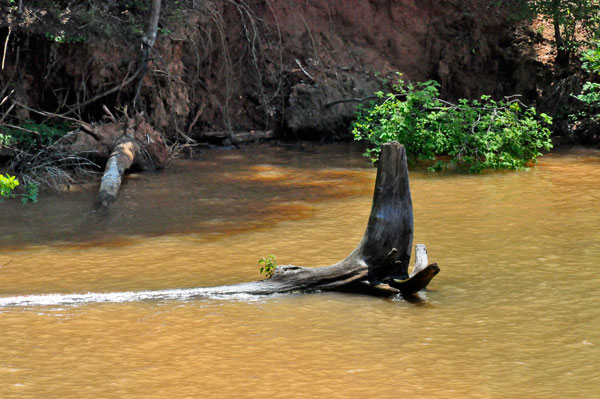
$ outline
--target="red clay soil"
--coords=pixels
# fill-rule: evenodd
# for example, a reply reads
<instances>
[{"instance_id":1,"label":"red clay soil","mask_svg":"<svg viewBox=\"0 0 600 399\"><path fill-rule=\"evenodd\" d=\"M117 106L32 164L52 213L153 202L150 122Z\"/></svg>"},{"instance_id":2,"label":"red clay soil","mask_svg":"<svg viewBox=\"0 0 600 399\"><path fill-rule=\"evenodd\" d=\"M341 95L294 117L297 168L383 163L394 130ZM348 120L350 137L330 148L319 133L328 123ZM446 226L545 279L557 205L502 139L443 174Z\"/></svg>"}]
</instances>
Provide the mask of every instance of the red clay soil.
<instances>
[{"instance_id":1,"label":"red clay soil","mask_svg":"<svg viewBox=\"0 0 600 399\"><path fill-rule=\"evenodd\" d=\"M519 43L518 29L497 1L423 0L340 0L324 1L302 0L183 1L180 9L168 4L161 15L161 30L142 92L148 121L171 138L201 138L206 131L269 129L293 137L347 137L347 124L354 112L356 101L327 106L338 100L367 97L390 82L400 71L405 79L418 80L436 79L441 83L443 95L450 98L471 97L486 93L496 96L518 93L534 99L538 89L536 79L543 65ZM84 102L126 80L135 69L140 43L125 35L91 34L81 42L62 44L48 40L46 33L58 27L67 32L74 32L68 19L63 25L51 25L32 10L25 9L31 19L0 17L0 43L4 43L10 25L12 34L7 43L6 68L0 72L0 86L12 86L14 99L35 108L64 112L74 104ZM80 116L88 121L103 118L102 103L114 112L132 99L133 89L131 85L79 108ZM16 106L11 115L28 116L27 110ZM77 13L90 13L83 1ZM12 79L18 53L17 79ZM7 110L8 102L0 108L0 113Z\"/></svg>"}]
</instances>

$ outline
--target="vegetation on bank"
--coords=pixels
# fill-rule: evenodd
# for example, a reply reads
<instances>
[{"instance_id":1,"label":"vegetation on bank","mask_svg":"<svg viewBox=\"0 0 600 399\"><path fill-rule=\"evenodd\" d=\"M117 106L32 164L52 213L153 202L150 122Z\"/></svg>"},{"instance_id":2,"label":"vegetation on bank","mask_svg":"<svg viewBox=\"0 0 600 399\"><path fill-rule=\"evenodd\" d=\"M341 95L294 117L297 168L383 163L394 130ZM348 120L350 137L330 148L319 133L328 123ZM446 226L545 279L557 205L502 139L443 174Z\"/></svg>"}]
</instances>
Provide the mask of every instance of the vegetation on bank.
<instances>
[{"instance_id":1,"label":"vegetation on bank","mask_svg":"<svg viewBox=\"0 0 600 399\"><path fill-rule=\"evenodd\" d=\"M552 147L548 126L552 121L551 117L521 103L516 95L497 101L485 95L475 100L461 99L454 103L439 98L439 84L434 81L411 83L399 80L391 93L376 92L381 101L359 111L357 120L352 127L356 140L367 140L371 145L366 154L374 161L378 159L381 145L386 142L397 141L403 144L410 161L435 161L430 170L439 170L443 168L467 169L471 172L479 172L484 169L524 169L528 163L535 163L541 149L548 150Z\"/></svg>"},{"instance_id":2,"label":"vegetation on bank","mask_svg":"<svg viewBox=\"0 0 600 399\"><path fill-rule=\"evenodd\" d=\"M529 163L534 165L542 150L549 150L552 146L550 139L552 117L522 103L517 95L496 101L486 94L477 99L461 99L454 103L439 98L438 82L432 81L411 83L400 80L389 93L378 92L379 102L367 107L360 107L352 129L355 139L368 141L370 146L365 155L376 161L381 144L395 140L403 143L411 161L435 161L429 169L438 170L444 168L467 169L471 172L478 172L484 169L524 169ZM567 92L579 102L559 111L556 116L568 115L570 132L580 129L588 132L600 130L600 0L524 0L516 3L517 18L530 18L541 16L552 23L557 65L559 69L556 77L567 75L556 82L557 87L574 75L587 74L588 78L579 92ZM593 136L600 140L600 132ZM577 66L577 59L581 64L581 70Z\"/></svg>"},{"instance_id":3,"label":"vegetation on bank","mask_svg":"<svg viewBox=\"0 0 600 399\"><path fill-rule=\"evenodd\" d=\"M575 123L586 120L598 125L600 122L600 83L598 83L600 80L600 42L596 42L594 48L589 49L582 54L582 68L589 74L589 78L584 84L580 94L574 95L575 98L581 102L581 108L575 114L569 115Z\"/></svg>"},{"instance_id":4,"label":"vegetation on bank","mask_svg":"<svg viewBox=\"0 0 600 399\"><path fill-rule=\"evenodd\" d=\"M6 165L8 170L15 174L13 177L18 184L10 183L8 173L0 183L3 187L2 196L11 198L20 197L23 203L32 202L37 202L39 190L43 186L58 190L75 182L77 178L85 178L89 175L95 173L97 165L83 154L74 153L69 147L75 136L76 131L72 125L64 120L47 119L40 122L27 120L18 125L4 124L0 127L0 149L9 150L12 155Z\"/></svg>"},{"instance_id":5,"label":"vegetation on bank","mask_svg":"<svg viewBox=\"0 0 600 399\"><path fill-rule=\"evenodd\" d=\"M600 35L600 0L528 0L519 2L522 9L531 16L541 16L552 22L556 59L557 64L564 68L567 67L579 50L588 46Z\"/></svg>"},{"instance_id":6,"label":"vegetation on bank","mask_svg":"<svg viewBox=\"0 0 600 399\"><path fill-rule=\"evenodd\" d=\"M370 142L369 156L376 159L381 143L392 140L401 140L413 161L426 160L434 170L449 168L476 172L486 169L522 169L551 147L549 138L552 120L570 123L567 129L581 131L597 131L600 124L600 53L597 42L600 31L600 0L521 0L510 2L519 18L543 17L552 24L557 67L547 87L571 87L560 96L571 101L569 105L547 115L523 104L518 96L495 100L489 96L451 102L440 94L439 85L433 81L414 83L399 81L390 93L377 92L380 101L362 109L352 128L356 138ZM101 1L34 0L25 2L14 0L0 0L0 9L9 11L0 17L6 35L0 43L0 162L6 162L8 171L16 176L4 175L2 196L26 195L28 188L41 184L57 188L73 181L69 174L94 170L97 166L84 155L72 154L66 145L75 126L64 121L78 119L87 123L102 118L100 98L140 104L141 71L146 68L146 58L122 60L121 71L127 70L125 77L94 88L82 80L78 92L62 87L51 90L56 99L36 102L18 95L32 59L23 57L36 51L20 51L19 46L30 39L40 48L48 50L46 77L57 71L69 49L99 40L141 43L152 2L135 0L105 2ZM274 61L260 52L265 45L258 34L257 18L246 2L229 1L236 5L241 16L249 51L258 77L256 89L258 102L264 109L265 121L277 114L274 99L286 90L282 79L274 79L276 92L272 97L265 94L261 76ZM196 75L212 61L200 54L223 53L213 61L226 71L232 71L231 56L228 52L225 21L219 12L207 6L202 12L214 20L218 29L207 33L197 44L197 71L185 70L185 74ZM157 27L158 35L169 35L187 14L181 10L202 6L192 1L164 2ZM157 71L154 89L160 91L179 79L165 64L165 60L158 57L154 60ZM231 130L229 97L231 81L227 80L224 99L214 99L227 131ZM198 120L202 120L204 104L187 117L188 129L178 128L188 144L193 141L187 136ZM295 62L308 85L320 83L303 67L300 58ZM578 78L573 86L561 85L565 76ZM216 90L204 79L198 79L207 92ZM280 35L274 36L278 41L277 49L283 54ZM277 73L283 76L284 66L280 59ZM122 91L125 86L137 88L128 92ZM111 74L118 70L116 66L105 73ZM316 46L309 32L316 57ZM148 92L147 99L157 94ZM42 73L34 78L40 82ZM174 103L180 98L173 95ZM146 108L155 111L162 108Z\"/></svg>"},{"instance_id":7,"label":"vegetation on bank","mask_svg":"<svg viewBox=\"0 0 600 399\"><path fill-rule=\"evenodd\" d=\"M37 202L39 188L37 184L29 182L23 185L23 190L19 193L15 192L15 190L20 184L19 180L14 176L7 174L0 174L0 197L10 198L21 197L21 202L24 204L28 202Z\"/></svg>"}]
</instances>

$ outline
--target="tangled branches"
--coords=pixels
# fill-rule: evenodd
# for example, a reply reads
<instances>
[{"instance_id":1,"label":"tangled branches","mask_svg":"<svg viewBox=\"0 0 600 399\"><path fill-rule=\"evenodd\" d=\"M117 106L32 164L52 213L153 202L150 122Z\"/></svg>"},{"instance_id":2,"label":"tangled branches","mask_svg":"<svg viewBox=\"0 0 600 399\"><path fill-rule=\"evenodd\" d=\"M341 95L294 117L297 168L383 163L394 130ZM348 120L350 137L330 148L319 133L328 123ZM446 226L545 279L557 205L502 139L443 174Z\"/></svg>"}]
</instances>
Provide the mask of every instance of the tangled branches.
<instances>
[{"instance_id":1,"label":"tangled branches","mask_svg":"<svg viewBox=\"0 0 600 399\"><path fill-rule=\"evenodd\" d=\"M19 149L14 149L14 155L9 164L9 168L19 175L25 184L32 183L39 186L44 186L56 190L63 190L71 185L85 181L98 174L99 166L83 153L74 153L69 147L77 132L72 131L50 144L27 150Z\"/></svg>"}]
</instances>

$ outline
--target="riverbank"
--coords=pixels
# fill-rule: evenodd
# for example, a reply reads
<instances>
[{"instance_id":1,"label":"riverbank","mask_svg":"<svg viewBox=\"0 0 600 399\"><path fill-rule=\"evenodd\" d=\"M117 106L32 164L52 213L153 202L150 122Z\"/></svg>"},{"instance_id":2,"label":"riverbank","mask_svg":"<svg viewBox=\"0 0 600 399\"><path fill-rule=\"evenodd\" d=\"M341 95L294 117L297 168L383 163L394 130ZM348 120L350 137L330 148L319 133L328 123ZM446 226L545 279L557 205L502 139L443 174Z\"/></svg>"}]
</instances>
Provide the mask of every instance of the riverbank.
<instances>
[{"instance_id":1,"label":"riverbank","mask_svg":"<svg viewBox=\"0 0 600 399\"><path fill-rule=\"evenodd\" d=\"M273 131L276 136L287 139L337 140L350 137L348 126L359 104L367 101L375 91L389 89L400 71L404 79L414 81L437 80L441 85L441 95L447 99L474 98L486 93L496 98L520 93L526 103L533 103L546 96L553 79L552 64L542 62L537 47L547 39L536 34L530 25L516 20L494 1L446 1L442 7L426 2L407 0L382 5L377 1L366 1L357 6L340 1L326 3L271 1L253 1L183 1L163 5L156 44L141 86L140 96L148 121L170 141L185 143L240 131ZM75 117L86 122L98 122L106 117L103 105L118 118L124 106L130 106L136 90L132 78L139 56L139 45L149 9L137 3L73 2L68 5L25 2L25 12L19 16L12 7L1 6L0 34L5 50L0 78L2 85L0 99L7 98L0 107L4 121L46 120L34 110Z\"/></svg>"},{"instance_id":2,"label":"riverbank","mask_svg":"<svg viewBox=\"0 0 600 399\"><path fill-rule=\"evenodd\" d=\"M516 18L509 7L499 7L496 1L447 1L442 8L428 2L405 0L384 5L369 0L351 8L344 0L316 5L312 2L254 1L184 1L162 5L157 32L158 36L148 63L140 63L140 48L150 9L139 2L27 2L22 14L12 5L1 4L0 37L3 44L0 76L0 164L10 164L11 173L25 177L33 164L44 176L28 180L62 189L93 178L87 175L102 170L121 133L128 132L128 120L143 118L156 135L138 134L135 161L147 154L150 142L161 142L160 162L132 162L134 167L145 169L167 165L169 156L193 155L196 149L214 145L225 147L257 142L300 143L307 140L324 143L352 140L350 125L360 104L368 103L376 90L388 91L400 72L407 81L438 80L443 99L474 98L487 93L496 98L519 93L522 101L554 116L554 133L568 138L568 142L598 145L597 127L569 122L570 105L583 80L576 64L568 71L558 69L552 62L551 32L541 18L532 21ZM141 66L149 67L136 83ZM69 171L77 172L73 181Z\"/></svg>"}]
</instances>

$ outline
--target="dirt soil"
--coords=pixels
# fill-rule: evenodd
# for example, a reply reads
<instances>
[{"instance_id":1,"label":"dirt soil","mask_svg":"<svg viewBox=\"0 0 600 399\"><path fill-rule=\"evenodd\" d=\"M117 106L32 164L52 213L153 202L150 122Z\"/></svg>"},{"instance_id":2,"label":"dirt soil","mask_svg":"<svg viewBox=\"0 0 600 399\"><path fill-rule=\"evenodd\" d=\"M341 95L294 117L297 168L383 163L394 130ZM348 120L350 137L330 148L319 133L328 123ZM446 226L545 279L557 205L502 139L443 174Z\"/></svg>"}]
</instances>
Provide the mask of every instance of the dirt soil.
<instances>
[{"instance_id":1,"label":"dirt soil","mask_svg":"<svg viewBox=\"0 0 600 399\"><path fill-rule=\"evenodd\" d=\"M534 100L539 94L548 66L536 59L533 34L508 17L505 8L496 1L424 0L343 0L321 1L295 0L197 0L166 4L161 15L159 34L142 90L148 121L169 138L181 141L200 140L218 131L272 130L282 138L331 140L349 138L348 126L357 104L378 89L388 87L398 71L409 80L438 79L446 98L473 97L484 93L500 96L521 92L527 100ZM133 85L126 86L96 101L90 101L95 96L122 84L136 69L145 14L111 2L88 1L52 10L27 5L22 17L2 5L0 21L0 42L6 49L3 68L0 72L0 100L6 96L30 107L55 112L68 112L87 121L103 119L102 103L116 114L133 99ZM8 117L36 117L24 107L14 106ZM7 100L0 108L1 113L6 113L11 102Z\"/></svg>"}]
</instances>

